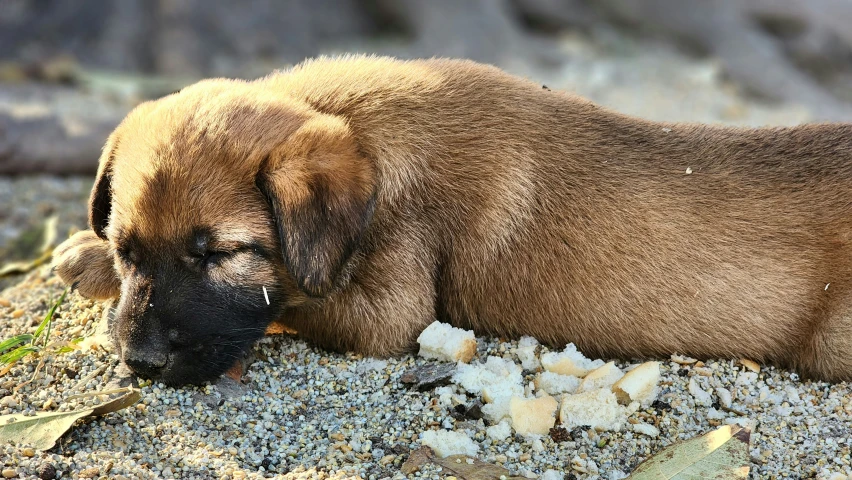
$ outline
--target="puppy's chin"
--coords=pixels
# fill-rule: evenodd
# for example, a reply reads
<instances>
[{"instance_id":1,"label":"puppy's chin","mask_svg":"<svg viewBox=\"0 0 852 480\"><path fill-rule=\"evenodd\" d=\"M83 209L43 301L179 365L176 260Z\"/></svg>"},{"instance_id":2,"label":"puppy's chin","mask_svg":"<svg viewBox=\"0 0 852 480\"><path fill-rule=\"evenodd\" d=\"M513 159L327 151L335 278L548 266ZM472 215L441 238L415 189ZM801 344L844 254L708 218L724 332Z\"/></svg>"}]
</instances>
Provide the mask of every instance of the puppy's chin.
<instances>
[{"instance_id":1,"label":"puppy's chin","mask_svg":"<svg viewBox=\"0 0 852 480\"><path fill-rule=\"evenodd\" d=\"M169 353L166 365L155 376L136 371L129 365L125 364L134 374L171 387L178 387L188 385L196 385L216 380L233 366L249 350L256 339L237 339L197 346L192 349L174 350ZM124 350L121 340L114 335L113 344L117 346L119 356L124 364Z\"/></svg>"},{"instance_id":2,"label":"puppy's chin","mask_svg":"<svg viewBox=\"0 0 852 480\"><path fill-rule=\"evenodd\" d=\"M168 386L175 387L194 384L195 385L216 380L236 363L251 346L251 341L241 345L206 345L196 351L173 351L169 355L167 364L159 374L151 380L164 383Z\"/></svg>"}]
</instances>

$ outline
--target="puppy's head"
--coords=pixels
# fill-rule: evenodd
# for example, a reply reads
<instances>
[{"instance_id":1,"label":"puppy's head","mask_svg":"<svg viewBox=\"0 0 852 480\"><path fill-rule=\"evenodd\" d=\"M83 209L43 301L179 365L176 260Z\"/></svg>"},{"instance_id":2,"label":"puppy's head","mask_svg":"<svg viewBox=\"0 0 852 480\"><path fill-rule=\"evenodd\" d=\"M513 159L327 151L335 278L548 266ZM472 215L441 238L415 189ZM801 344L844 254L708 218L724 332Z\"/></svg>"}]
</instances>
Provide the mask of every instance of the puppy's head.
<instances>
[{"instance_id":1,"label":"puppy's head","mask_svg":"<svg viewBox=\"0 0 852 480\"><path fill-rule=\"evenodd\" d=\"M375 193L375 167L360 154L357 144L344 120L312 111L307 105L288 99L285 92L271 92L261 84L218 80L199 83L171 96L139 106L123 121L107 142L90 200L90 224L97 235L111 243L122 284L114 331L124 362L137 373L174 385L207 381L226 371L284 309L325 296L335 289L372 216Z\"/></svg>"}]
</instances>

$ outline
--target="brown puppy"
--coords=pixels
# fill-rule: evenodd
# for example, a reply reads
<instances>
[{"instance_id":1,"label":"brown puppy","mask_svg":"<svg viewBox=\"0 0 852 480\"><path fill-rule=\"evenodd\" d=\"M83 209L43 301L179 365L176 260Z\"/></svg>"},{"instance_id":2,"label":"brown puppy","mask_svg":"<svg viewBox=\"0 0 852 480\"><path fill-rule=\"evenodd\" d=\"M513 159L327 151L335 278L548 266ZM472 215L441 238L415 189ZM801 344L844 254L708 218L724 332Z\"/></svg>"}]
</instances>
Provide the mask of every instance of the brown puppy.
<instances>
[{"instance_id":1,"label":"brown puppy","mask_svg":"<svg viewBox=\"0 0 852 480\"><path fill-rule=\"evenodd\" d=\"M574 342L587 355L613 357L663 356L676 352L702 358L743 356L787 366L823 380L852 380L852 189L852 124L753 129L654 123L614 113L569 94L551 91L493 68L465 61L438 60L403 62L385 58L351 57L316 60L257 81L208 80L135 109L113 133L105 148L90 205L91 230L77 234L60 247L56 260L59 274L86 295L99 298L121 296L115 328L124 361L136 371L174 385L215 378L275 320L327 348L390 356L410 348L421 330L435 319L483 333L508 336L531 335L554 346Z\"/></svg>"}]
</instances>

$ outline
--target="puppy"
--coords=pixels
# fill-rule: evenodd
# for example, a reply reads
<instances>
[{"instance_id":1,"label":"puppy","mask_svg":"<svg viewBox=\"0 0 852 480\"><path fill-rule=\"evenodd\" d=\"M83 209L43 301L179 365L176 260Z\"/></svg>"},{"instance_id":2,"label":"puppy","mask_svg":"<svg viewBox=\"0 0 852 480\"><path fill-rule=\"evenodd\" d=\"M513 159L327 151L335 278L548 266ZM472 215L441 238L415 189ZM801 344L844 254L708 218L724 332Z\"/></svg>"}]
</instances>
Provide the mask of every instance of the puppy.
<instances>
[{"instance_id":1,"label":"puppy","mask_svg":"<svg viewBox=\"0 0 852 480\"><path fill-rule=\"evenodd\" d=\"M583 352L598 357L661 357L676 352L700 358L748 358L790 367L819 380L852 380L852 162L852 124L755 129L655 123L622 115L473 62L446 60L409 61L357 56L315 60L256 81L207 80L133 110L106 142L89 205L91 230L75 234L57 250L55 264L62 279L92 298L120 297L114 330L123 360L137 373L174 385L203 382L219 375L275 321L282 323L324 348L383 356L407 351L425 326L436 319L485 334L513 337L528 334L557 347L573 341Z\"/></svg>"}]
</instances>

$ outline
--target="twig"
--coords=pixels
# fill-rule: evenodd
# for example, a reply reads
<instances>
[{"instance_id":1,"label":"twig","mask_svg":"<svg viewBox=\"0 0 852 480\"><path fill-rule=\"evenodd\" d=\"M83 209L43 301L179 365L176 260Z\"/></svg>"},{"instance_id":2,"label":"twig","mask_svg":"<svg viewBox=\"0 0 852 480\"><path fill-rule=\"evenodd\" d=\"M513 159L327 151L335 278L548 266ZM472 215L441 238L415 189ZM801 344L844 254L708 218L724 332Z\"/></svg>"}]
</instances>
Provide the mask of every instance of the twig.
<instances>
[{"instance_id":1,"label":"twig","mask_svg":"<svg viewBox=\"0 0 852 480\"><path fill-rule=\"evenodd\" d=\"M124 393L132 391L132 387L124 387L120 388L100 391L88 392L77 394L71 395L65 398L65 401L71 401L77 399L97 396L104 395L109 395L117 393Z\"/></svg>"},{"instance_id":2,"label":"twig","mask_svg":"<svg viewBox=\"0 0 852 480\"><path fill-rule=\"evenodd\" d=\"M77 390L101 373L106 369L106 365L103 365L82 379L69 390L70 393Z\"/></svg>"}]
</instances>

